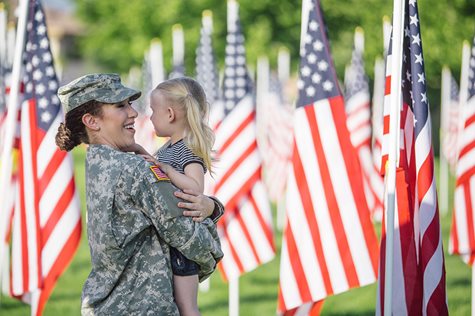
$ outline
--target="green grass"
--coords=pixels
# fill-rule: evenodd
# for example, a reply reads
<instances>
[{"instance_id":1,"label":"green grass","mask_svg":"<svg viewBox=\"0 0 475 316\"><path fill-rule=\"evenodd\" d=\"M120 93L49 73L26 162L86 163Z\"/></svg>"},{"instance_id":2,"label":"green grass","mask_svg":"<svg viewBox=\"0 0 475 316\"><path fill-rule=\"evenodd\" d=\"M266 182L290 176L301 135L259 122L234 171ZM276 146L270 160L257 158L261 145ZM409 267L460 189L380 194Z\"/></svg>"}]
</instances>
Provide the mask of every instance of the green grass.
<instances>
[{"instance_id":1,"label":"green grass","mask_svg":"<svg viewBox=\"0 0 475 316\"><path fill-rule=\"evenodd\" d=\"M279 274L279 264L280 252L274 260L243 276L240 280L240 315L275 315L277 303L277 290ZM79 315L81 290L90 268L90 261L85 228L84 230L80 246L70 266L58 281L57 285L46 307L44 315ZM442 216L441 221L446 263L449 312L453 315L470 315L471 276L470 269L458 257L447 255L447 243L450 229L451 213ZM328 298L325 302L322 315L374 315L376 295L376 284L356 289ZM211 290L207 293L200 293L199 298L200 309L203 316L222 315L228 315L228 288L217 271L211 278ZM0 315L29 315L29 306L2 295L0 303ZM84 148L79 148L74 150L76 174L76 181L81 196L82 210L85 211L84 200ZM277 231L276 238L277 249L280 251L281 233ZM453 179L450 183L453 187Z\"/></svg>"}]
</instances>

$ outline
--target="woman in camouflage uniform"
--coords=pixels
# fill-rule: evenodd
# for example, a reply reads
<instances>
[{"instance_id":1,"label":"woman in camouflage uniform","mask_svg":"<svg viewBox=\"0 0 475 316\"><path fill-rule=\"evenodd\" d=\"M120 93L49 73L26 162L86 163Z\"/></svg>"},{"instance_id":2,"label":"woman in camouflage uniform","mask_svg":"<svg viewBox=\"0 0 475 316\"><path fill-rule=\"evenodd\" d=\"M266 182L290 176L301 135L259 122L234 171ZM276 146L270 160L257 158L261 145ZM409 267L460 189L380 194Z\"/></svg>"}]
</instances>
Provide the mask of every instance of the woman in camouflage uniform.
<instances>
[{"instance_id":1,"label":"woman in camouflage uniform","mask_svg":"<svg viewBox=\"0 0 475 316\"><path fill-rule=\"evenodd\" d=\"M172 275L170 265L169 246L175 247L188 258L199 263L201 281L210 275L223 255L214 225L207 225L192 220L192 217L210 216L216 221L222 214L222 205L216 200L189 192L177 192L168 179L142 158L126 152L134 145L134 123L137 113L131 106L131 102L140 96L140 92L123 86L117 74L94 74L81 77L62 87L58 91L66 116L56 135L56 143L61 149L69 151L80 143L88 144L86 163L86 185L87 227L92 267L83 289L81 310L83 315L179 315L173 296ZM187 202L180 201L177 197L184 198ZM180 207L190 209L184 212Z\"/></svg>"}]
</instances>

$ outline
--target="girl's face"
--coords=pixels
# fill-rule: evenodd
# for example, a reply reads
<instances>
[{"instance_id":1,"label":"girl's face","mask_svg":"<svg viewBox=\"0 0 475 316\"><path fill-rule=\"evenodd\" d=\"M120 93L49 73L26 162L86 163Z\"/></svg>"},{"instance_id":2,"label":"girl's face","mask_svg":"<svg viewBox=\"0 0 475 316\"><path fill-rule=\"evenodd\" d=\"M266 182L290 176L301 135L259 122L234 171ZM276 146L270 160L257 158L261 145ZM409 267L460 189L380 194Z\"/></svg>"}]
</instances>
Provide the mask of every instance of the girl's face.
<instances>
[{"instance_id":1,"label":"girl's face","mask_svg":"<svg viewBox=\"0 0 475 316\"><path fill-rule=\"evenodd\" d=\"M134 125L135 119L139 113L131 106L131 104L128 99L118 104L104 104L102 107L102 117L96 117L99 128L97 137L98 135L101 144L105 144L117 149L124 151L131 146L135 144L134 136L135 132Z\"/></svg>"},{"instance_id":2,"label":"girl's face","mask_svg":"<svg viewBox=\"0 0 475 316\"><path fill-rule=\"evenodd\" d=\"M163 93L159 91L154 91L151 95L150 101L150 105L152 112L150 119L154 127L157 136L162 137L170 137L172 133L170 121L170 108L168 105L167 99Z\"/></svg>"}]
</instances>

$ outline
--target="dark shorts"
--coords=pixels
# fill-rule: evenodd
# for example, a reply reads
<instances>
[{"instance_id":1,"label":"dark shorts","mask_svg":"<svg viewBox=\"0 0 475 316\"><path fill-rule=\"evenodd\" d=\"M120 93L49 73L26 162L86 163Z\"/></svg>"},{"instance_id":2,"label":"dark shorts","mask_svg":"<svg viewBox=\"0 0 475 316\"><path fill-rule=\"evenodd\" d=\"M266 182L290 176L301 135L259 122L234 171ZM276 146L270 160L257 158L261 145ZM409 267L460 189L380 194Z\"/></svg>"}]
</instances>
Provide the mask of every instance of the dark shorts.
<instances>
[{"instance_id":1,"label":"dark shorts","mask_svg":"<svg viewBox=\"0 0 475 316\"><path fill-rule=\"evenodd\" d=\"M197 263L188 259L176 249L170 246L170 255L171 261L172 271L174 275L183 276L197 275L199 272L199 267Z\"/></svg>"}]
</instances>

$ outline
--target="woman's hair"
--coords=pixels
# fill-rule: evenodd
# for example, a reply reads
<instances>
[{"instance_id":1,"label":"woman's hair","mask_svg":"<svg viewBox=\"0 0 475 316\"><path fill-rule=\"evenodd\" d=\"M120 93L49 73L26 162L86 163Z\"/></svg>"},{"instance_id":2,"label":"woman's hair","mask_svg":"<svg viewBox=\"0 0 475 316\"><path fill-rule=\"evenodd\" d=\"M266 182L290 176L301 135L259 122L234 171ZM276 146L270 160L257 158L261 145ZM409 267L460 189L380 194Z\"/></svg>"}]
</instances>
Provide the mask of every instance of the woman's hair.
<instances>
[{"instance_id":1,"label":"woman's hair","mask_svg":"<svg viewBox=\"0 0 475 316\"><path fill-rule=\"evenodd\" d=\"M154 91L160 91L173 106L177 106L184 110L189 129L189 133L185 136L185 142L194 154L203 159L206 167L211 172L211 154L215 139L214 133L207 123L209 111L209 107L204 90L198 82L193 79L186 77L181 77L162 82L156 87Z\"/></svg>"},{"instance_id":2,"label":"woman's hair","mask_svg":"<svg viewBox=\"0 0 475 316\"><path fill-rule=\"evenodd\" d=\"M72 150L73 148L82 143L89 144L89 140L85 125L82 121L82 118L84 114L88 113L94 116L102 116L102 107L100 102L92 100L66 113L64 123L60 123L55 139L56 144L61 150L68 151Z\"/></svg>"}]
</instances>

